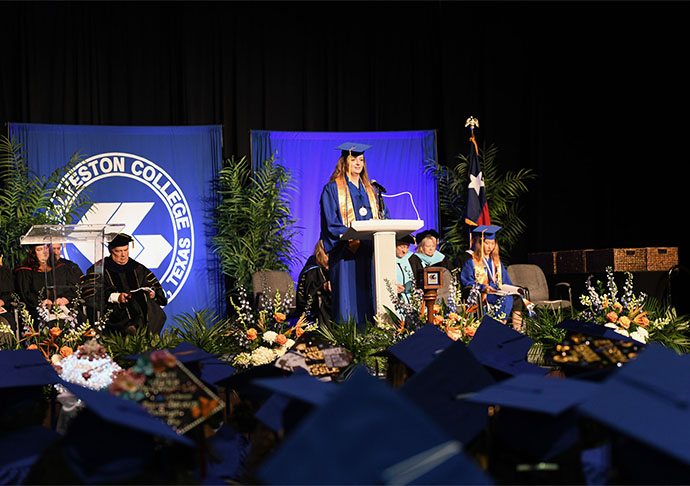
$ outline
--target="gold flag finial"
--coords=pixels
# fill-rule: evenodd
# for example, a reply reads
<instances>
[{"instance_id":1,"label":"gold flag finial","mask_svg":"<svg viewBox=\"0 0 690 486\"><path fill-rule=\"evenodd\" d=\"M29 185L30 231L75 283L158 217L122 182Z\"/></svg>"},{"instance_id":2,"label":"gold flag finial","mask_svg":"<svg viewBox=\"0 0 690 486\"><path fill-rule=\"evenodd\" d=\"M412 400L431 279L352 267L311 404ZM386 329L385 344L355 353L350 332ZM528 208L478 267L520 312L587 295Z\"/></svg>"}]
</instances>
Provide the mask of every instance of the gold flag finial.
<instances>
[{"instance_id":1,"label":"gold flag finial","mask_svg":"<svg viewBox=\"0 0 690 486\"><path fill-rule=\"evenodd\" d=\"M470 116L466 121L465 127L469 127L472 131L475 128L479 127L478 119L472 116Z\"/></svg>"}]
</instances>

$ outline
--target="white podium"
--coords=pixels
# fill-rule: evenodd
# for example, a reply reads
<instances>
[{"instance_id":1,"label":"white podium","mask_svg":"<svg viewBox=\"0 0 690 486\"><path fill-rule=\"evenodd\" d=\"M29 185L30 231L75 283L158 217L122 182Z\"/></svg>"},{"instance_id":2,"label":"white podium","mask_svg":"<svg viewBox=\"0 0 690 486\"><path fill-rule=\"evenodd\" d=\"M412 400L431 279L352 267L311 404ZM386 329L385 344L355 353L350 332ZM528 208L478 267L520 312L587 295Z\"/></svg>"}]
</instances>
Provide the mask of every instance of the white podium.
<instances>
[{"instance_id":1,"label":"white podium","mask_svg":"<svg viewBox=\"0 0 690 486\"><path fill-rule=\"evenodd\" d=\"M414 220L392 219L382 220L372 219L372 220L353 221L347 231L341 236L341 240L373 240L374 248L373 262L375 287L374 291L376 316L387 316L385 308L394 309L390 292L387 287L386 282L387 280L395 293L396 285L396 257L395 252L396 240L422 228L424 220Z\"/></svg>"}]
</instances>

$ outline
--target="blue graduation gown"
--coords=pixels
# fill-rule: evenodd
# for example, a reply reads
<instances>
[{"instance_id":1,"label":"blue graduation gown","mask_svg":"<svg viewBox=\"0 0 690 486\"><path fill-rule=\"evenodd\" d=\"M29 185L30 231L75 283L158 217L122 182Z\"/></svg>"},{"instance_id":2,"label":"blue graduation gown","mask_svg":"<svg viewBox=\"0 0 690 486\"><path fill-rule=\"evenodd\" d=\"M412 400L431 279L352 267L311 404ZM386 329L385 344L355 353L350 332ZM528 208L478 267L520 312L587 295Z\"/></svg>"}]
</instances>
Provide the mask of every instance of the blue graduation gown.
<instances>
[{"instance_id":1,"label":"blue graduation gown","mask_svg":"<svg viewBox=\"0 0 690 486\"><path fill-rule=\"evenodd\" d=\"M465 262L461 271L460 278L463 287L472 287L476 282L474 260L471 258ZM502 297L502 303L498 313L503 315L506 320L511 314L513 303L513 297L509 295ZM513 285L507 272L505 266L501 263L502 284ZM495 305L501 297L494 294L486 293L487 304ZM487 262L484 260L484 266L489 275L493 274L494 267L493 262L489 259L490 266L487 270ZM493 282L490 277L488 285L492 288L498 290L498 282ZM485 291L486 285L480 284L479 286L481 291Z\"/></svg>"},{"instance_id":2,"label":"blue graduation gown","mask_svg":"<svg viewBox=\"0 0 690 486\"><path fill-rule=\"evenodd\" d=\"M337 323L347 321L350 316L355 319L359 327L363 328L366 321L373 321L374 312L374 288L372 264L373 241L362 240L359 247L354 253L348 249L346 241L340 241L340 236L346 232L347 228L344 224L340 212L336 182L329 182L323 189L320 202L321 222L321 239L329 259L329 275L331 283L333 320ZM366 191L361 181L358 188L348 180L351 203L354 209L356 220L372 220L372 211ZM363 206L366 210L366 215L359 212ZM384 217L389 217L387 209Z\"/></svg>"}]
</instances>

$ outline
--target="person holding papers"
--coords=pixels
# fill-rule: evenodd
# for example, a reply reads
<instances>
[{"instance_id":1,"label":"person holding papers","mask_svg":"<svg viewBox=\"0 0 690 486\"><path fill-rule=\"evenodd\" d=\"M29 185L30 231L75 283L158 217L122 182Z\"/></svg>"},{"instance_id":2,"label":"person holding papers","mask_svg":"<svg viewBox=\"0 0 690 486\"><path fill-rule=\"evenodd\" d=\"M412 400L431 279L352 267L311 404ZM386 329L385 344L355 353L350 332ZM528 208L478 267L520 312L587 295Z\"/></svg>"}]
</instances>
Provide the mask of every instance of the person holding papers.
<instances>
[{"instance_id":1,"label":"person holding papers","mask_svg":"<svg viewBox=\"0 0 690 486\"><path fill-rule=\"evenodd\" d=\"M507 323L508 316L511 316L513 328L521 331L522 317L520 308L523 304L521 298L513 299L513 295L517 295L517 288L512 283L504 265L500 262L499 249L495 234L502 228L499 226L483 225L473 229L472 244L472 258L466 261L461 271L460 279L463 287L471 287L477 283L482 294L483 301L493 306L500 304L499 310L492 315L502 322Z\"/></svg>"},{"instance_id":2,"label":"person holding papers","mask_svg":"<svg viewBox=\"0 0 690 486\"><path fill-rule=\"evenodd\" d=\"M138 328L145 328L150 332L158 334L162 331L166 318L165 314L161 307L167 305L168 300L158 280L150 270L140 263L129 257L129 245L134 239L130 236L122 233L115 236L108 244L110 255L103 260L103 297L107 309L112 310L106 326L110 332L134 334ZM92 267L87 271L84 295L87 300L97 291L99 276Z\"/></svg>"},{"instance_id":3,"label":"person holding papers","mask_svg":"<svg viewBox=\"0 0 690 486\"><path fill-rule=\"evenodd\" d=\"M344 234L353 221L379 219L379 207L377 194L368 176L364 152L372 146L348 142L335 148L342 152L329 182L324 186L320 201L321 235L325 251L328 255L332 297L332 315L334 323L339 323L353 319L361 329L365 326L366 321L371 321L374 315L372 262L373 250L372 242L356 240L341 241L340 237ZM387 208L384 212L384 218L390 218Z\"/></svg>"}]
</instances>

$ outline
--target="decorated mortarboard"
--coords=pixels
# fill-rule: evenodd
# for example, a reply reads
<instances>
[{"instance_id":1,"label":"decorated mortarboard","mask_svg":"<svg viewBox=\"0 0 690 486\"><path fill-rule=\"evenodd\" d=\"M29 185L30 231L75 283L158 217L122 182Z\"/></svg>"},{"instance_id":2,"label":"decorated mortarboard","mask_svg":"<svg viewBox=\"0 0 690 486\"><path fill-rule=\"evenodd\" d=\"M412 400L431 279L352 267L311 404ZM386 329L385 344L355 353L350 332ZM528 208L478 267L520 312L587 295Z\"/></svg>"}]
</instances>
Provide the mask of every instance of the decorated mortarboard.
<instances>
[{"instance_id":1,"label":"decorated mortarboard","mask_svg":"<svg viewBox=\"0 0 690 486\"><path fill-rule=\"evenodd\" d=\"M131 236L123 233L120 233L116 235L109 241L108 246L109 249L117 248L118 247L129 246L130 243L134 241Z\"/></svg>"},{"instance_id":2,"label":"decorated mortarboard","mask_svg":"<svg viewBox=\"0 0 690 486\"><path fill-rule=\"evenodd\" d=\"M487 367L500 373L502 377L526 373L540 374L545 375L550 370L527 362L527 353L533 345L533 341L529 336L522 334L508 326L497 321L489 316L484 316L472 339L467 347L481 363Z\"/></svg>"},{"instance_id":3,"label":"decorated mortarboard","mask_svg":"<svg viewBox=\"0 0 690 486\"><path fill-rule=\"evenodd\" d=\"M0 456L2 460L0 464L0 481L4 484L23 484L32 467L41 456L45 450L61 437L55 430L36 425L0 434Z\"/></svg>"},{"instance_id":4,"label":"decorated mortarboard","mask_svg":"<svg viewBox=\"0 0 690 486\"><path fill-rule=\"evenodd\" d=\"M371 148L371 145L363 144L362 143L346 142L336 147L337 150L341 150L344 154L346 153L350 155L356 156L360 155L370 148Z\"/></svg>"},{"instance_id":5,"label":"decorated mortarboard","mask_svg":"<svg viewBox=\"0 0 690 486\"><path fill-rule=\"evenodd\" d=\"M541 461L554 461L554 467L562 468L569 466L560 463L564 459L558 457L575 446L579 439L579 415L576 410L577 405L599 390L599 384L573 379L524 374L509 378L479 391L466 399L471 402L498 406L491 420L491 429L494 439L512 450L516 461L524 467L532 466Z\"/></svg>"},{"instance_id":6,"label":"decorated mortarboard","mask_svg":"<svg viewBox=\"0 0 690 486\"><path fill-rule=\"evenodd\" d=\"M686 468L690 465L690 360L672 350L651 342L637 358L623 365L620 369L605 380L599 390L577 407L581 413L615 431L667 456ZM659 471L643 456L635 456L639 466L645 464L657 471L659 484L664 484L663 471Z\"/></svg>"},{"instance_id":7,"label":"decorated mortarboard","mask_svg":"<svg viewBox=\"0 0 690 486\"><path fill-rule=\"evenodd\" d=\"M58 383L60 379L56 371L46 359L40 350L4 350L0 352L0 389L9 388L38 387Z\"/></svg>"},{"instance_id":8,"label":"decorated mortarboard","mask_svg":"<svg viewBox=\"0 0 690 486\"><path fill-rule=\"evenodd\" d=\"M378 355L387 355L392 356L404 364L413 372L418 372L440 355L446 348L453 344L453 340L449 337L436 326L432 324L427 324L401 341L383 351L376 353Z\"/></svg>"},{"instance_id":9,"label":"decorated mortarboard","mask_svg":"<svg viewBox=\"0 0 690 486\"><path fill-rule=\"evenodd\" d=\"M320 406L300 423L296 430L284 440L278 450L263 463L259 470L259 479L267 484L490 484L491 480L463 453L461 444L453 439L415 406L384 383L360 367ZM284 467L309 457L310 467Z\"/></svg>"},{"instance_id":10,"label":"decorated mortarboard","mask_svg":"<svg viewBox=\"0 0 690 486\"><path fill-rule=\"evenodd\" d=\"M498 231L502 229L502 227L493 225L480 225L473 229L471 233L482 235L484 239L489 240L494 240Z\"/></svg>"},{"instance_id":11,"label":"decorated mortarboard","mask_svg":"<svg viewBox=\"0 0 690 486\"><path fill-rule=\"evenodd\" d=\"M465 401L465 397L496 382L489 373L467 349L464 343L459 340L449 346L428 365L410 377L398 390L402 394L422 409L445 430L462 443L467 443L479 434L487 423L487 407Z\"/></svg>"}]
</instances>

